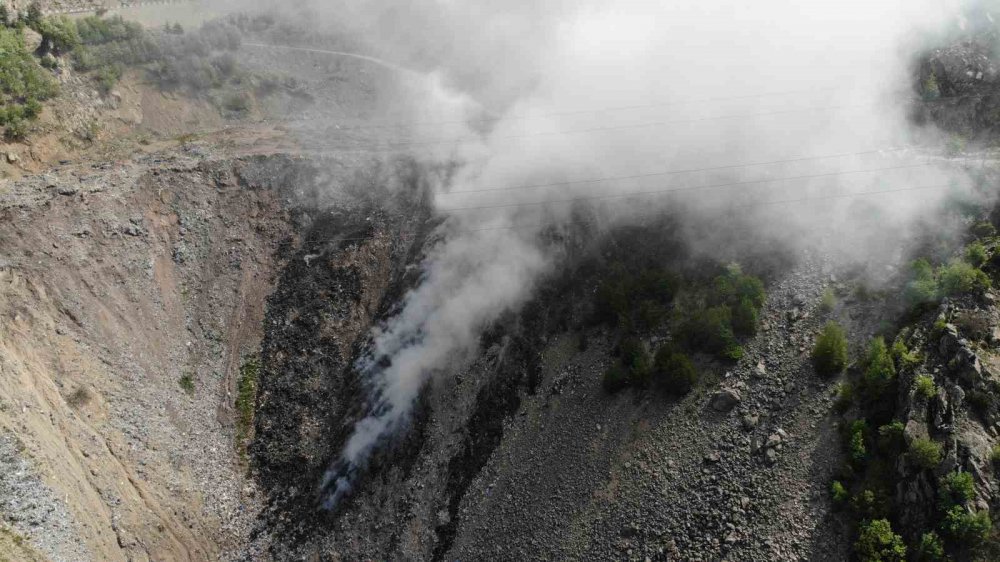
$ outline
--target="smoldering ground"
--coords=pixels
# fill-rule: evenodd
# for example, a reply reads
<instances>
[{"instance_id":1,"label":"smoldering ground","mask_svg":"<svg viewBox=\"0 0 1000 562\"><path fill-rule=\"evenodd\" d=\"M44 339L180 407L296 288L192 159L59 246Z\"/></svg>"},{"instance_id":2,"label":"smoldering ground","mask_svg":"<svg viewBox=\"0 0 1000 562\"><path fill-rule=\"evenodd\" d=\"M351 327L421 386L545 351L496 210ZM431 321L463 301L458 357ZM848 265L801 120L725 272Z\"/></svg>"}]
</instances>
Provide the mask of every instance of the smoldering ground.
<instances>
[{"instance_id":1,"label":"smoldering ground","mask_svg":"<svg viewBox=\"0 0 1000 562\"><path fill-rule=\"evenodd\" d=\"M668 4L636 1L539 2L452 2L429 0L407 3L312 3L301 8L314 23L327 19L366 39L371 54L412 70L400 75L400 110L376 123L391 123L399 137L387 140L384 127L372 147L409 154L426 163L452 162L458 171L436 186L435 207L446 220L423 265L422 282L406 295L400 312L373 331L368 351L355 363L372 402L322 483L325 507L336 506L381 440L405 426L414 399L433 374L454 364L475 347L479 332L500 314L523 305L540 279L560 267L559 250L541 242L540 232L563 226L574 211L585 208L607 227L644 220L664 211L683 217L690 247L714 255L728 224L750 225L749 237L823 252L844 261L901 261L901 244L915 229L926 229L944 198L970 192L971 180L963 170L916 144L927 136L912 129L906 118L911 62L918 41L957 18L959 4L905 0L801 3L785 0L751 3L685 0Z\"/></svg>"}]
</instances>

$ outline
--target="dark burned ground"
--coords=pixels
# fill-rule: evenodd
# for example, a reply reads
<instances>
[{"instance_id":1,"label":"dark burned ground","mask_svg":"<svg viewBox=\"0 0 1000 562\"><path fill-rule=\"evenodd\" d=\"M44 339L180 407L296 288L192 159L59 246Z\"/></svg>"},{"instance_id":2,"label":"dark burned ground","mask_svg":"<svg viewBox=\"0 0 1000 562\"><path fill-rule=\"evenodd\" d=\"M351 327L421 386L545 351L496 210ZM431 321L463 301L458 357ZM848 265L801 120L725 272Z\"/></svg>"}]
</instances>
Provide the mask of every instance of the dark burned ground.
<instances>
[{"instance_id":1,"label":"dark burned ground","mask_svg":"<svg viewBox=\"0 0 1000 562\"><path fill-rule=\"evenodd\" d=\"M810 540L827 549L837 531L820 531L829 515L812 486L836 452L834 437L817 429L827 410L828 390L805 369L803 351L821 319L791 320L782 311L794 307L812 310L823 286L818 265L794 266L789 254L769 248L770 261L750 260L757 272L782 288L767 313L772 329L748 345L749 356L730 370L723 384L741 384L748 398L731 416L716 416L704 408L720 379L709 376L704 388L677 403L655 393L625 392L610 398L600 388L601 375L614 353L615 335L590 322L593 288L614 262L665 264L693 277L712 275L719 261L689 253L670 224L622 229L597 237L581 233L552 241L565 250L567 268L546 281L521 312L501 318L482 335L479 354L466 366L452 366L424 389L411 429L381 450L347 499L333 513L317 509L317 485L363 410L364 398L351 367L372 325L393 312L405 290L414 284L421 249L399 241L421 237L390 221L373 228L369 222L331 215L317 217L269 305L255 452L256 466L273 506L262 526L270 531L275 558L490 560L523 559L673 558L699 552L706 558L780 559L808 553ZM766 464L750 442L783 428L794 434L786 443L787 461ZM341 236L366 240L335 245L319 258L319 241ZM756 377L756 361L766 358L770 375ZM742 431L742 416L757 416L759 425ZM720 377L728 367L701 360ZM719 465L703 464L710 453L722 454Z\"/></svg>"}]
</instances>

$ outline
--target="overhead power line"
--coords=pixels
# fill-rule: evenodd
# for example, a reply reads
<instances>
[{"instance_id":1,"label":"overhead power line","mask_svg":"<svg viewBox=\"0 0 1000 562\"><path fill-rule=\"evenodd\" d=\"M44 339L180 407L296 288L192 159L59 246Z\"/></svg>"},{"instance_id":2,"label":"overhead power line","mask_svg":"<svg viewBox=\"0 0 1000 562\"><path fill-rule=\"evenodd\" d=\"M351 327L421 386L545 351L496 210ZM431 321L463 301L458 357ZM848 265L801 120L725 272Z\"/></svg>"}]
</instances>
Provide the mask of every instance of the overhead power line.
<instances>
[{"instance_id":1,"label":"overhead power line","mask_svg":"<svg viewBox=\"0 0 1000 562\"><path fill-rule=\"evenodd\" d=\"M793 198L763 201L745 204L729 206L729 209L745 209L778 205L864 197L887 194L945 189L951 187L951 184L934 184L936 185L919 186L904 188L865 191L814 197ZM531 227L542 227L548 225L548 221L529 225L508 225L467 229L458 233L465 233L510 230ZM311 243L334 242L356 242L372 240L372 237L334 237L336 238L307 239L303 242ZM404 235L403 238L412 238L414 235Z\"/></svg>"},{"instance_id":2,"label":"overhead power line","mask_svg":"<svg viewBox=\"0 0 1000 562\"><path fill-rule=\"evenodd\" d=\"M818 178L872 172L924 167L932 165L929 161L923 163L874 168L792 176L756 180L676 187L672 188L638 191L626 193L605 194L526 202L439 208L441 212L455 212L488 209L540 206L545 205L601 200L631 198L670 193L741 186L746 185Z\"/></svg>"},{"instance_id":3,"label":"overhead power line","mask_svg":"<svg viewBox=\"0 0 1000 562\"><path fill-rule=\"evenodd\" d=\"M599 108L529 114L499 115L481 118L420 121L399 121L368 123L344 127L340 130L395 128L457 124L488 123L506 120L520 120L611 112L688 105L692 104L745 99L755 99L813 93L829 93L839 91L831 88L807 88L801 89L740 95L698 98L641 104L618 105ZM255 47L333 55L368 61L389 68L411 73L415 71L377 57L358 53L285 45L245 42L241 45Z\"/></svg>"},{"instance_id":4,"label":"overhead power line","mask_svg":"<svg viewBox=\"0 0 1000 562\"><path fill-rule=\"evenodd\" d=\"M443 193L442 195L456 195L470 193L517 190L597 183L608 181L628 180L700 172L716 171L779 164L868 155L909 150L908 146L864 151L824 155L797 157L784 159L718 166L712 167L682 169L618 176L611 176L554 182L509 186L459 190Z\"/></svg>"}]
</instances>

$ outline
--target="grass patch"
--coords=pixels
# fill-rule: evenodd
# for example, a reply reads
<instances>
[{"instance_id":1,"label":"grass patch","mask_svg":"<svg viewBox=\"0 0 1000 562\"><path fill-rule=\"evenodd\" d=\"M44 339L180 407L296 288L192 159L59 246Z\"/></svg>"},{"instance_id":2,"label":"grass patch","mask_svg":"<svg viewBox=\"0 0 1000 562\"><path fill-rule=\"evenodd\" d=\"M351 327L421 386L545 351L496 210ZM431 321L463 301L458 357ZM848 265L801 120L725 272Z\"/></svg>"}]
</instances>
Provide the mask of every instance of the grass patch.
<instances>
[{"instance_id":1,"label":"grass patch","mask_svg":"<svg viewBox=\"0 0 1000 562\"><path fill-rule=\"evenodd\" d=\"M182 390L189 395L193 395L195 391L195 384L193 376L190 374L184 374L178 379L178 383Z\"/></svg>"},{"instance_id":2,"label":"grass patch","mask_svg":"<svg viewBox=\"0 0 1000 562\"><path fill-rule=\"evenodd\" d=\"M240 370L235 403L236 417L236 437L238 446L242 447L243 442L250 437L253 425L257 389L260 370L260 364L258 358L251 358L244 363Z\"/></svg>"}]
</instances>

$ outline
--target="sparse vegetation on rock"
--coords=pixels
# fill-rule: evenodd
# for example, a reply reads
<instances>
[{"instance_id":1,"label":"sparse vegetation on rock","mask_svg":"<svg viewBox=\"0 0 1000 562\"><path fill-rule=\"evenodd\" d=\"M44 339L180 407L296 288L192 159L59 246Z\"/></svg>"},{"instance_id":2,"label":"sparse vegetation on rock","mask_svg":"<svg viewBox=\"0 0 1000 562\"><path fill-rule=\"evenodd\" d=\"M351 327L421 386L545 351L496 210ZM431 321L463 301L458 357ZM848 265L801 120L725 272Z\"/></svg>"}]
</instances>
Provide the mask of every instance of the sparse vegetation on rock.
<instances>
[{"instance_id":1,"label":"sparse vegetation on rock","mask_svg":"<svg viewBox=\"0 0 1000 562\"><path fill-rule=\"evenodd\" d=\"M847 343L846 336L840 325L834 322L829 322L824 326L823 330L817 339L812 354L813 365L820 375L829 376L843 371L847 363Z\"/></svg>"}]
</instances>

